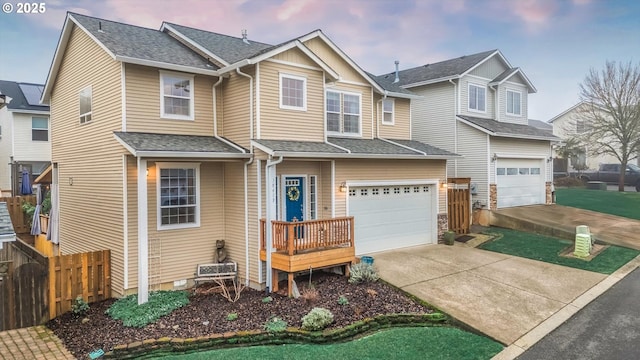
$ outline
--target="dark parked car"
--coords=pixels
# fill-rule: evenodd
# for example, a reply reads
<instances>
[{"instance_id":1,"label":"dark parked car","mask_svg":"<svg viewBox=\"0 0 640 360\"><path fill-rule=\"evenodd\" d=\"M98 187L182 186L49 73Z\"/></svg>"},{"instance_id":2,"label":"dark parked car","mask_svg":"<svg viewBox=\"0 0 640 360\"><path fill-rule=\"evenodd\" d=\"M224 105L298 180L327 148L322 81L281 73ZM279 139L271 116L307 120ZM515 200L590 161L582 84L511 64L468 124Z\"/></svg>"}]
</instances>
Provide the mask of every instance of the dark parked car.
<instances>
[{"instance_id":1,"label":"dark parked car","mask_svg":"<svg viewBox=\"0 0 640 360\"><path fill-rule=\"evenodd\" d=\"M586 182L591 181L600 181L605 182L608 184L618 185L620 173L620 168L621 164L601 164L599 170L595 171L586 171L578 173L572 173L571 176L574 176ZM635 186L636 191L640 192L640 167L634 164L627 164L625 175L625 186Z\"/></svg>"}]
</instances>

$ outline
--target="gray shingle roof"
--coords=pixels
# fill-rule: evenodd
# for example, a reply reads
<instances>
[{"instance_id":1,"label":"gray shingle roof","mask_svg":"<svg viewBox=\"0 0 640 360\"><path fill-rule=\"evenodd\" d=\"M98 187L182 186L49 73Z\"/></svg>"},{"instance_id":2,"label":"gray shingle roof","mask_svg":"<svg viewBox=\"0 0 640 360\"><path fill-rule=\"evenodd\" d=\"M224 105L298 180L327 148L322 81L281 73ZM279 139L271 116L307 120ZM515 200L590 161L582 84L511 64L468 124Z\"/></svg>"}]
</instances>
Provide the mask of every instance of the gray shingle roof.
<instances>
[{"instance_id":1,"label":"gray shingle roof","mask_svg":"<svg viewBox=\"0 0 640 360\"><path fill-rule=\"evenodd\" d=\"M19 86L21 84L27 84L10 81L0 80L0 92L8 97L12 98L11 102L7 106L8 109L18 111L22 110L29 111L42 111L49 112L49 106L41 105L30 105L27 100ZM45 86L40 84L29 84L32 85Z\"/></svg>"},{"instance_id":2,"label":"gray shingle roof","mask_svg":"<svg viewBox=\"0 0 640 360\"><path fill-rule=\"evenodd\" d=\"M209 70L217 70L218 68L167 34L157 30L135 26L74 13L68 13L110 51L117 56L123 56L137 59L160 62Z\"/></svg>"},{"instance_id":3,"label":"gray shingle roof","mask_svg":"<svg viewBox=\"0 0 640 360\"><path fill-rule=\"evenodd\" d=\"M0 202L0 250L3 246L3 241L14 241L16 235L12 223L8 210L6 202Z\"/></svg>"},{"instance_id":4,"label":"gray shingle roof","mask_svg":"<svg viewBox=\"0 0 640 360\"><path fill-rule=\"evenodd\" d=\"M399 72L399 81L396 85L401 86L420 82L445 78L462 74L498 50L495 49L475 54L468 55L444 61L403 70ZM377 80L383 82L388 81L392 82L395 78L395 72L378 76Z\"/></svg>"},{"instance_id":5,"label":"gray shingle roof","mask_svg":"<svg viewBox=\"0 0 640 360\"><path fill-rule=\"evenodd\" d=\"M553 128L552 124L543 121L532 119L528 119L528 122L529 126L533 126L533 127L551 132L552 132Z\"/></svg>"},{"instance_id":6,"label":"gray shingle roof","mask_svg":"<svg viewBox=\"0 0 640 360\"><path fill-rule=\"evenodd\" d=\"M395 79L395 73L390 75L380 76L376 76L367 72L367 75L377 83L381 87L385 90L392 92L410 95L416 95L416 94L406 89L400 87L397 83L392 83Z\"/></svg>"},{"instance_id":7,"label":"gray shingle roof","mask_svg":"<svg viewBox=\"0 0 640 360\"><path fill-rule=\"evenodd\" d=\"M165 23L175 29L201 46L230 64L234 63L241 60L249 58L261 51L272 47L272 45L249 40L249 44L247 44L240 38L197 29L166 22Z\"/></svg>"},{"instance_id":8,"label":"gray shingle roof","mask_svg":"<svg viewBox=\"0 0 640 360\"><path fill-rule=\"evenodd\" d=\"M139 133L137 132L113 132L116 136L129 146L136 151L152 151L175 152L191 152L195 153L200 152L218 153L241 154L242 151L212 136L177 135L171 134Z\"/></svg>"},{"instance_id":9,"label":"gray shingle roof","mask_svg":"<svg viewBox=\"0 0 640 360\"><path fill-rule=\"evenodd\" d=\"M458 118L480 127L491 133L495 136L512 137L529 137L539 139L555 141L561 140L547 131L536 128L528 125L500 122L495 120L462 115L457 115Z\"/></svg>"},{"instance_id":10,"label":"gray shingle roof","mask_svg":"<svg viewBox=\"0 0 640 360\"><path fill-rule=\"evenodd\" d=\"M264 146L274 151L281 152L298 152L302 153L306 152L311 153L325 153L332 154L345 153L347 152L336 147L323 142L296 141L282 140L270 140L260 139L253 141Z\"/></svg>"},{"instance_id":11,"label":"gray shingle roof","mask_svg":"<svg viewBox=\"0 0 640 360\"><path fill-rule=\"evenodd\" d=\"M419 153L390 143L379 139L363 139L343 138L329 137L328 142L350 150L352 154L368 154L391 155L422 155Z\"/></svg>"},{"instance_id":12,"label":"gray shingle roof","mask_svg":"<svg viewBox=\"0 0 640 360\"><path fill-rule=\"evenodd\" d=\"M494 83L498 83L505 79L509 78L514 73L520 68L516 67L515 68L511 68L506 70L499 75L494 79L490 82Z\"/></svg>"},{"instance_id":13,"label":"gray shingle roof","mask_svg":"<svg viewBox=\"0 0 640 360\"><path fill-rule=\"evenodd\" d=\"M459 156L456 154L436 147L428 144L413 140L407 140L389 139L389 140L402 145L407 146L425 153L428 155L433 155L454 156Z\"/></svg>"}]
</instances>

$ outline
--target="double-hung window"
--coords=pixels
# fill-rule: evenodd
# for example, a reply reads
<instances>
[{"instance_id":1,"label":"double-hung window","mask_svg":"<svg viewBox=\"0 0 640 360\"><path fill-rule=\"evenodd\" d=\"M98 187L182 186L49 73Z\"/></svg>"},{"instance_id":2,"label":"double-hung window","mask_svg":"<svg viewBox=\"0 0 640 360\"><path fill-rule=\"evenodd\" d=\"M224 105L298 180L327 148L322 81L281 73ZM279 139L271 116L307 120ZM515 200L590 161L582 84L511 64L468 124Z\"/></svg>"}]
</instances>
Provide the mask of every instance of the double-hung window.
<instances>
[{"instance_id":1,"label":"double-hung window","mask_svg":"<svg viewBox=\"0 0 640 360\"><path fill-rule=\"evenodd\" d=\"M32 141L48 141L49 139L48 118L44 117L32 117Z\"/></svg>"},{"instance_id":2,"label":"double-hung window","mask_svg":"<svg viewBox=\"0 0 640 360\"><path fill-rule=\"evenodd\" d=\"M91 122L92 118L92 86L88 86L80 91L79 96L79 112L80 124Z\"/></svg>"},{"instance_id":3,"label":"double-hung window","mask_svg":"<svg viewBox=\"0 0 640 360\"><path fill-rule=\"evenodd\" d=\"M473 84L470 83L468 87L469 100L468 109L471 111L482 112L486 112L486 87Z\"/></svg>"},{"instance_id":4,"label":"double-hung window","mask_svg":"<svg viewBox=\"0 0 640 360\"><path fill-rule=\"evenodd\" d=\"M388 98L383 100L382 105L383 114L382 123L388 125L393 125L394 123L394 99L388 99Z\"/></svg>"},{"instance_id":5,"label":"double-hung window","mask_svg":"<svg viewBox=\"0 0 640 360\"><path fill-rule=\"evenodd\" d=\"M193 163L157 163L157 190L158 212L158 230L199 226L200 192L199 182L199 164Z\"/></svg>"},{"instance_id":6,"label":"double-hung window","mask_svg":"<svg viewBox=\"0 0 640 360\"><path fill-rule=\"evenodd\" d=\"M506 90L506 94L507 100L506 104L507 106L506 111L507 115L511 115L520 116L521 114L521 93L517 91L510 90Z\"/></svg>"},{"instance_id":7,"label":"double-hung window","mask_svg":"<svg viewBox=\"0 0 640 360\"><path fill-rule=\"evenodd\" d=\"M336 135L361 135L361 98L360 94L335 91L326 91L326 110L327 132Z\"/></svg>"},{"instance_id":8,"label":"double-hung window","mask_svg":"<svg viewBox=\"0 0 640 360\"><path fill-rule=\"evenodd\" d=\"M161 118L189 120L194 120L194 77L191 75L162 71L160 72L161 110Z\"/></svg>"},{"instance_id":9,"label":"double-hung window","mask_svg":"<svg viewBox=\"0 0 640 360\"><path fill-rule=\"evenodd\" d=\"M286 74L280 74L280 108L294 110L306 111L306 78L298 76Z\"/></svg>"}]
</instances>

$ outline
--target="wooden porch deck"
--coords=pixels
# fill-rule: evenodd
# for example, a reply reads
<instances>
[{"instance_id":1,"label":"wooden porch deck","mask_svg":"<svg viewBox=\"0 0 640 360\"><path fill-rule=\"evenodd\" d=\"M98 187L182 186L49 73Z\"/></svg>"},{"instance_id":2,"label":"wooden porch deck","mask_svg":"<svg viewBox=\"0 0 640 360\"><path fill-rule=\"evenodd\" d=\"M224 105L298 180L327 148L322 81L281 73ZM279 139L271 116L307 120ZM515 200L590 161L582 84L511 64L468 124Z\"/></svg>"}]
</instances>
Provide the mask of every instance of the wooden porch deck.
<instances>
[{"instance_id":1,"label":"wooden porch deck","mask_svg":"<svg viewBox=\"0 0 640 360\"><path fill-rule=\"evenodd\" d=\"M288 290L291 295L294 272L343 265L347 268L344 274L348 275L349 267L355 260L354 233L354 217L342 217L337 218L295 222L272 221L273 252L271 256L271 266L273 270L271 291L278 291L278 271L288 272ZM266 233L266 221L262 218L260 239L261 243L260 258L263 262L267 260Z\"/></svg>"}]
</instances>

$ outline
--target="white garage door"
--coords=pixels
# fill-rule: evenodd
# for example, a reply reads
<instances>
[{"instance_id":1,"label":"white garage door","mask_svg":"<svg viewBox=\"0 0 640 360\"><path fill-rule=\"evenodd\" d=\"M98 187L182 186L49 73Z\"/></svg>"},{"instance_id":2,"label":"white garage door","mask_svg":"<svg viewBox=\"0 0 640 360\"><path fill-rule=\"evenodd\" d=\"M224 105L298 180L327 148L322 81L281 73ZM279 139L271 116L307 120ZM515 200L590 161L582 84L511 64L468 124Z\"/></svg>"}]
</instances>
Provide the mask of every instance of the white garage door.
<instances>
[{"instance_id":1,"label":"white garage door","mask_svg":"<svg viewBox=\"0 0 640 360\"><path fill-rule=\"evenodd\" d=\"M360 187L349 187L348 214L355 217L355 248L356 254L363 254L398 248L431 243L435 243L435 228L436 224L435 199L437 192L434 185L417 185Z\"/></svg>"},{"instance_id":2,"label":"white garage door","mask_svg":"<svg viewBox=\"0 0 640 360\"><path fill-rule=\"evenodd\" d=\"M496 167L497 185L497 204L498 208L537 204L545 204L545 191L544 168L543 160L539 159L498 159Z\"/></svg>"}]
</instances>

